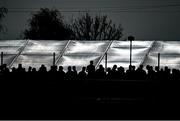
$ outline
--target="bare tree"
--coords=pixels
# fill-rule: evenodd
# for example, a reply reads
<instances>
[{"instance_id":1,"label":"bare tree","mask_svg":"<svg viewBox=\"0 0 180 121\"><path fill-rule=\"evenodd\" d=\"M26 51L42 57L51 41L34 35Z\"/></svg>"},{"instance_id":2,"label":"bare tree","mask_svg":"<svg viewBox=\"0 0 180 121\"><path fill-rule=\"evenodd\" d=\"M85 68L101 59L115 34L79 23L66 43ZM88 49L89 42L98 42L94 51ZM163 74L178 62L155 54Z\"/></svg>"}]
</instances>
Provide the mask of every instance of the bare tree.
<instances>
[{"instance_id":1,"label":"bare tree","mask_svg":"<svg viewBox=\"0 0 180 121\"><path fill-rule=\"evenodd\" d=\"M73 32L73 38L71 39L82 40L119 40L122 36L122 30L123 30L120 24L117 26L114 24L113 24L111 19L108 19L107 15L102 15L104 16L97 15L94 17L92 17L89 13L85 13L87 14L81 16L73 21L71 28Z\"/></svg>"}]
</instances>

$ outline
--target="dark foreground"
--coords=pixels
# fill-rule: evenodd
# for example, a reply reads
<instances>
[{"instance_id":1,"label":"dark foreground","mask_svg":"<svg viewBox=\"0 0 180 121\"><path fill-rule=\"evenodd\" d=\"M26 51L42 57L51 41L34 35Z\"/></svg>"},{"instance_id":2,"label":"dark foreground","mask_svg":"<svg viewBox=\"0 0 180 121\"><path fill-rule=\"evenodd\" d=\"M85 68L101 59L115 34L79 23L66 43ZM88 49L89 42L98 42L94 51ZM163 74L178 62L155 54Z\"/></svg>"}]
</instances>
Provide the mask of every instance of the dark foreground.
<instances>
[{"instance_id":1,"label":"dark foreground","mask_svg":"<svg viewBox=\"0 0 180 121\"><path fill-rule=\"evenodd\" d=\"M60 80L42 79L32 80L28 77L25 77L22 79L12 81L12 78L10 81L7 77L2 79L1 78L0 91L0 95L1 101L0 105L2 113L0 114L1 119L180 119L179 111L180 107L179 92L179 85L178 80L170 83L162 80L161 81L155 80L137 80L139 81L131 80L97 80L93 79L89 80Z\"/></svg>"}]
</instances>

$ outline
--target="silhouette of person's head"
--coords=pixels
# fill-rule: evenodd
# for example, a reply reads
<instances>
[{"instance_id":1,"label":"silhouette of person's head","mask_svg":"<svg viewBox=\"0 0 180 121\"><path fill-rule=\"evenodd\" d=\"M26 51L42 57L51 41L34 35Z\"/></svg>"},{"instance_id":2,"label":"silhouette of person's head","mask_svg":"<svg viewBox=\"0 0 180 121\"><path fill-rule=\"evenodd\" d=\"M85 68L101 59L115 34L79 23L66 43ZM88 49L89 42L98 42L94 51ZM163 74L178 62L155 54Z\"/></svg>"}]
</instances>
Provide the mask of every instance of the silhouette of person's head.
<instances>
[{"instance_id":1,"label":"silhouette of person's head","mask_svg":"<svg viewBox=\"0 0 180 121\"><path fill-rule=\"evenodd\" d=\"M24 68L21 70L24 72L26 72L26 69Z\"/></svg>"},{"instance_id":2,"label":"silhouette of person's head","mask_svg":"<svg viewBox=\"0 0 180 121\"><path fill-rule=\"evenodd\" d=\"M7 64L3 64L3 67L6 68L7 68Z\"/></svg>"},{"instance_id":3,"label":"silhouette of person's head","mask_svg":"<svg viewBox=\"0 0 180 121\"><path fill-rule=\"evenodd\" d=\"M158 71L159 71L159 67L157 66L155 66L155 70Z\"/></svg>"},{"instance_id":4,"label":"silhouette of person's head","mask_svg":"<svg viewBox=\"0 0 180 121\"><path fill-rule=\"evenodd\" d=\"M12 67L12 72L15 72L16 70L16 68L14 67Z\"/></svg>"},{"instance_id":5,"label":"silhouette of person's head","mask_svg":"<svg viewBox=\"0 0 180 121\"><path fill-rule=\"evenodd\" d=\"M176 73L177 70L176 69L172 69L172 74Z\"/></svg>"},{"instance_id":6,"label":"silhouette of person's head","mask_svg":"<svg viewBox=\"0 0 180 121\"><path fill-rule=\"evenodd\" d=\"M54 66L55 70L57 70L57 66Z\"/></svg>"},{"instance_id":7,"label":"silhouette of person's head","mask_svg":"<svg viewBox=\"0 0 180 121\"><path fill-rule=\"evenodd\" d=\"M135 66L132 66L132 67L133 72L136 68Z\"/></svg>"},{"instance_id":8,"label":"silhouette of person's head","mask_svg":"<svg viewBox=\"0 0 180 121\"><path fill-rule=\"evenodd\" d=\"M71 66L68 66L68 71L71 71Z\"/></svg>"},{"instance_id":9,"label":"silhouette of person's head","mask_svg":"<svg viewBox=\"0 0 180 121\"><path fill-rule=\"evenodd\" d=\"M99 65L99 69L102 70L104 69L103 65Z\"/></svg>"},{"instance_id":10,"label":"silhouette of person's head","mask_svg":"<svg viewBox=\"0 0 180 121\"><path fill-rule=\"evenodd\" d=\"M42 64L40 68L39 69L40 72L46 72L47 70L45 66L45 65Z\"/></svg>"},{"instance_id":11,"label":"silhouette of person's head","mask_svg":"<svg viewBox=\"0 0 180 121\"><path fill-rule=\"evenodd\" d=\"M57 66L51 66L51 69L49 70L56 71L57 70Z\"/></svg>"},{"instance_id":12,"label":"silhouette of person's head","mask_svg":"<svg viewBox=\"0 0 180 121\"><path fill-rule=\"evenodd\" d=\"M82 67L82 71L85 72L86 68L87 67Z\"/></svg>"},{"instance_id":13,"label":"silhouette of person's head","mask_svg":"<svg viewBox=\"0 0 180 121\"><path fill-rule=\"evenodd\" d=\"M41 67L44 68L46 66L42 64Z\"/></svg>"},{"instance_id":14,"label":"silhouette of person's head","mask_svg":"<svg viewBox=\"0 0 180 121\"><path fill-rule=\"evenodd\" d=\"M52 67L51 65L50 70L53 70L53 66Z\"/></svg>"},{"instance_id":15,"label":"silhouette of person's head","mask_svg":"<svg viewBox=\"0 0 180 121\"><path fill-rule=\"evenodd\" d=\"M76 71L76 66L74 66L72 67L73 71Z\"/></svg>"},{"instance_id":16,"label":"silhouette of person's head","mask_svg":"<svg viewBox=\"0 0 180 121\"><path fill-rule=\"evenodd\" d=\"M150 65L147 65L146 68L148 70L150 70Z\"/></svg>"},{"instance_id":17,"label":"silhouette of person's head","mask_svg":"<svg viewBox=\"0 0 180 121\"><path fill-rule=\"evenodd\" d=\"M107 72L110 72L111 70L111 68L109 66L107 69Z\"/></svg>"},{"instance_id":18,"label":"silhouette of person's head","mask_svg":"<svg viewBox=\"0 0 180 121\"><path fill-rule=\"evenodd\" d=\"M113 68L113 70L116 70L117 69L117 65L114 65Z\"/></svg>"},{"instance_id":19,"label":"silhouette of person's head","mask_svg":"<svg viewBox=\"0 0 180 121\"><path fill-rule=\"evenodd\" d=\"M36 68L32 68L32 72L37 72Z\"/></svg>"},{"instance_id":20,"label":"silhouette of person's head","mask_svg":"<svg viewBox=\"0 0 180 121\"><path fill-rule=\"evenodd\" d=\"M168 69L168 67L166 65L165 68L164 68L166 72Z\"/></svg>"},{"instance_id":21,"label":"silhouette of person's head","mask_svg":"<svg viewBox=\"0 0 180 121\"><path fill-rule=\"evenodd\" d=\"M90 65L93 65L93 61L90 61Z\"/></svg>"},{"instance_id":22,"label":"silhouette of person's head","mask_svg":"<svg viewBox=\"0 0 180 121\"><path fill-rule=\"evenodd\" d=\"M162 67L160 70L162 73L164 71Z\"/></svg>"},{"instance_id":23,"label":"silhouette of person's head","mask_svg":"<svg viewBox=\"0 0 180 121\"><path fill-rule=\"evenodd\" d=\"M29 66L28 71L29 72L33 69L31 68L33 67Z\"/></svg>"},{"instance_id":24,"label":"silhouette of person's head","mask_svg":"<svg viewBox=\"0 0 180 121\"><path fill-rule=\"evenodd\" d=\"M142 69L143 69L143 65L140 65L139 68Z\"/></svg>"},{"instance_id":25,"label":"silhouette of person's head","mask_svg":"<svg viewBox=\"0 0 180 121\"><path fill-rule=\"evenodd\" d=\"M22 64L18 64L18 68L22 68Z\"/></svg>"},{"instance_id":26,"label":"silhouette of person's head","mask_svg":"<svg viewBox=\"0 0 180 121\"><path fill-rule=\"evenodd\" d=\"M132 65L129 65L129 70L132 70Z\"/></svg>"},{"instance_id":27,"label":"silhouette of person's head","mask_svg":"<svg viewBox=\"0 0 180 121\"><path fill-rule=\"evenodd\" d=\"M1 66L1 70L4 71L5 68L6 70L6 64L4 64Z\"/></svg>"},{"instance_id":28,"label":"silhouette of person's head","mask_svg":"<svg viewBox=\"0 0 180 121\"><path fill-rule=\"evenodd\" d=\"M59 71L63 71L63 66L59 66Z\"/></svg>"},{"instance_id":29,"label":"silhouette of person's head","mask_svg":"<svg viewBox=\"0 0 180 121\"><path fill-rule=\"evenodd\" d=\"M124 72L124 69L121 65L118 69L118 71L123 72Z\"/></svg>"},{"instance_id":30,"label":"silhouette of person's head","mask_svg":"<svg viewBox=\"0 0 180 121\"><path fill-rule=\"evenodd\" d=\"M153 71L153 67L151 66L150 65L149 70Z\"/></svg>"},{"instance_id":31,"label":"silhouette of person's head","mask_svg":"<svg viewBox=\"0 0 180 121\"><path fill-rule=\"evenodd\" d=\"M121 65L120 67L123 72L125 70Z\"/></svg>"}]
</instances>

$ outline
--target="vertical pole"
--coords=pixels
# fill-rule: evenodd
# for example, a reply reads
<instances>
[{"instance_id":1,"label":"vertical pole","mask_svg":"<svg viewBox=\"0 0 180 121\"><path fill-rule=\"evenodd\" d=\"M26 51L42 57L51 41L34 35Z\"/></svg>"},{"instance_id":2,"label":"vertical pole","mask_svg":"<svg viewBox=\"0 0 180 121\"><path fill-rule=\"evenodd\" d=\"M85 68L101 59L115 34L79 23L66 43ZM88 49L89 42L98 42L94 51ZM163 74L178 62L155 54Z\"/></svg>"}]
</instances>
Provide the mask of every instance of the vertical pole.
<instances>
[{"instance_id":1,"label":"vertical pole","mask_svg":"<svg viewBox=\"0 0 180 121\"><path fill-rule=\"evenodd\" d=\"M1 52L1 65L3 65L3 52Z\"/></svg>"},{"instance_id":2,"label":"vertical pole","mask_svg":"<svg viewBox=\"0 0 180 121\"><path fill-rule=\"evenodd\" d=\"M135 37L134 36L130 36L128 38L129 41L130 41L130 67L132 66L132 41L135 40ZM130 68L131 69L131 68Z\"/></svg>"},{"instance_id":3,"label":"vertical pole","mask_svg":"<svg viewBox=\"0 0 180 121\"><path fill-rule=\"evenodd\" d=\"M53 53L53 66L55 66L55 53Z\"/></svg>"},{"instance_id":4,"label":"vertical pole","mask_svg":"<svg viewBox=\"0 0 180 121\"><path fill-rule=\"evenodd\" d=\"M107 51L105 54L105 71L107 71Z\"/></svg>"},{"instance_id":5,"label":"vertical pole","mask_svg":"<svg viewBox=\"0 0 180 121\"><path fill-rule=\"evenodd\" d=\"M130 67L132 63L132 40L130 40Z\"/></svg>"},{"instance_id":6,"label":"vertical pole","mask_svg":"<svg viewBox=\"0 0 180 121\"><path fill-rule=\"evenodd\" d=\"M158 69L160 69L160 53L158 53Z\"/></svg>"}]
</instances>

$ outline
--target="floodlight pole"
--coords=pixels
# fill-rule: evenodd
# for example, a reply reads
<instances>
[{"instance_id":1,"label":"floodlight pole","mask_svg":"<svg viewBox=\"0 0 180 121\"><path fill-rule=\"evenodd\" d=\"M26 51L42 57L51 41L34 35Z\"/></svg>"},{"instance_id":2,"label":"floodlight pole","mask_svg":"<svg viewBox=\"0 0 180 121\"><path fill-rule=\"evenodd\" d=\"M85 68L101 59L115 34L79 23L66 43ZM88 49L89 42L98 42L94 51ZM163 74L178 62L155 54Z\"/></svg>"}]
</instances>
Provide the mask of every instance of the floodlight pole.
<instances>
[{"instance_id":1,"label":"floodlight pole","mask_svg":"<svg viewBox=\"0 0 180 121\"><path fill-rule=\"evenodd\" d=\"M53 54L53 66L55 66L55 51Z\"/></svg>"},{"instance_id":2,"label":"floodlight pole","mask_svg":"<svg viewBox=\"0 0 180 121\"><path fill-rule=\"evenodd\" d=\"M135 38L133 36L129 36L128 39L130 42L130 67L132 64L132 42Z\"/></svg>"},{"instance_id":3,"label":"floodlight pole","mask_svg":"<svg viewBox=\"0 0 180 121\"><path fill-rule=\"evenodd\" d=\"M3 52L1 52L1 65L3 65Z\"/></svg>"},{"instance_id":4,"label":"floodlight pole","mask_svg":"<svg viewBox=\"0 0 180 121\"><path fill-rule=\"evenodd\" d=\"M160 53L158 53L158 69L160 69Z\"/></svg>"}]
</instances>

